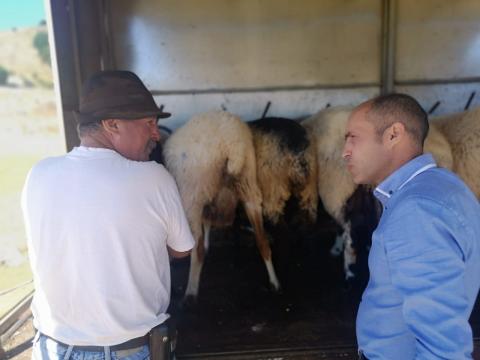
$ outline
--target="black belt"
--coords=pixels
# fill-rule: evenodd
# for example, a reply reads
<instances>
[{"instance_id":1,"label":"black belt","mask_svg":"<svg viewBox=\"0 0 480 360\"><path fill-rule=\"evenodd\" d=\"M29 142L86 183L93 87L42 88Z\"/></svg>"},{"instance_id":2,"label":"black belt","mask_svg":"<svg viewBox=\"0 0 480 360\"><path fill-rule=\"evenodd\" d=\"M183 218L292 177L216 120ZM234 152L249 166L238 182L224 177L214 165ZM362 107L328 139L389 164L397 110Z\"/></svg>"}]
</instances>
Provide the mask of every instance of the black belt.
<instances>
[{"instance_id":1,"label":"black belt","mask_svg":"<svg viewBox=\"0 0 480 360\"><path fill-rule=\"evenodd\" d=\"M137 348L148 344L149 340L148 334L141 337L134 338L120 344L109 346L110 351L116 351L127 350ZM104 352L105 347L103 346L77 345L73 345L74 349L83 351L94 352ZM41 336L44 336L56 342L56 343L65 347L69 347L70 345L61 342L47 335L40 333Z\"/></svg>"}]
</instances>

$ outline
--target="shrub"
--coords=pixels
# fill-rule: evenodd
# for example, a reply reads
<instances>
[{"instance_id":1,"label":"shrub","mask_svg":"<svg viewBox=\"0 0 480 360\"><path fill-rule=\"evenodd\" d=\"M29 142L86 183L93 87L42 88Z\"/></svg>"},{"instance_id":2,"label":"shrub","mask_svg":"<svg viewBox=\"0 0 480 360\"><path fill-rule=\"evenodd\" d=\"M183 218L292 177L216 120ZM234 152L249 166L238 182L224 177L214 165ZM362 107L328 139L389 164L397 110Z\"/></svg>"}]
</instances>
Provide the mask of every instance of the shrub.
<instances>
[{"instance_id":1,"label":"shrub","mask_svg":"<svg viewBox=\"0 0 480 360\"><path fill-rule=\"evenodd\" d=\"M40 57L43 62L50 66L51 65L50 58L50 51L47 32L43 31L38 31L33 40L33 45L37 50Z\"/></svg>"},{"instance_id":2,"label":"shrub","mask_svg":"<svg viewBox=\"0 0 480 360\"><path fill-rule=\"evenodd\" d=\"M8 82L7 81L9 74L8 70L7 70L2 66L0 64L0 85L4 85Z\"/></svg>"}]
</instances>

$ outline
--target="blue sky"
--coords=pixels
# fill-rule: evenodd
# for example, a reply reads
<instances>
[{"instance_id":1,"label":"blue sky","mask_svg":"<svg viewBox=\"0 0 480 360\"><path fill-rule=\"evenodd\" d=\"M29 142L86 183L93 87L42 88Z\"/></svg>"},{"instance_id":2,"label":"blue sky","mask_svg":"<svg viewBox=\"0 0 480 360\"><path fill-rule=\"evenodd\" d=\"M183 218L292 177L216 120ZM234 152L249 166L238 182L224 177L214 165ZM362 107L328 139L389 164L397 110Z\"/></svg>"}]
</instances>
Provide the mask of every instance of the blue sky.
<instances>
[{"instance_id":1,"label":"blue sky","mask_svg":"<svg viewBox=\"0 0 480 360\"><path fill-rule=\"evenodd\" d=\"M4 30L8 30L14 27L18 28L34 26L38 25L40 21L45 19L44 0L0 0L0 31Z\"/></svg>"}]
</instances>

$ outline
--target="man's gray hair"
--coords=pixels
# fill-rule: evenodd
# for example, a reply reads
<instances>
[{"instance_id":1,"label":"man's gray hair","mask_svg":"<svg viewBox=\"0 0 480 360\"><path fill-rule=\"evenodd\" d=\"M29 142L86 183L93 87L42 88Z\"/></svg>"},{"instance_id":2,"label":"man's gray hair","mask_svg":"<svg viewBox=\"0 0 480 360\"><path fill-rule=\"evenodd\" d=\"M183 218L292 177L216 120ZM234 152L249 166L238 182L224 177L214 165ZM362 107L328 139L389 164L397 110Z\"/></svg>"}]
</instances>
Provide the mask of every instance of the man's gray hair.
<instances>
[{"instance_id":1,"label":"man's gray hair","mask_svg":"<svg viewBox=\"0 0 480 360\"><path fill-rule=\"evenodd\" d=\"M98 131L103 128L102 127L102 120L97 120L99 121L94 121L87 123L79 123L77 126L77 132L79 137L81 138L85 136L87 136Z\"/></svg>"},{"instance_id":2,"label":"man's gray hair","mask_svg":"<svg viewBox=\"0 0 480 360\"><path fill-rule=\"evenodd\" d=\"M381 95L369 101L370 105L368 112L374 119L372 119L374 123L379 136L383 135L384 131L394 123L399 122L404 125L406 130L417 144L423 147L424 142L429 130L428 115L417 101L411 96L405 94L391 93L393 94Z\"/></svg>"}]
</instances>

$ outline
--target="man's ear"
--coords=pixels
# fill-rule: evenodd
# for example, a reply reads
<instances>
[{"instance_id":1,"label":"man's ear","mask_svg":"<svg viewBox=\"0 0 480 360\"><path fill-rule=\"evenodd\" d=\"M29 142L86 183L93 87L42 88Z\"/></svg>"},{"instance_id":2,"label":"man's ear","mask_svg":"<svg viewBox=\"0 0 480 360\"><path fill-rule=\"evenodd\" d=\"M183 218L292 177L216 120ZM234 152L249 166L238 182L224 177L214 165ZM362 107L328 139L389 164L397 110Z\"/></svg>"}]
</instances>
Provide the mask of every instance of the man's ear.
<instances>
[{"instance_id":1,"label":"man's ear","mask_svg":"<svg viewBox=\"0 0 480 360\"><path fill-rule=\"evenodd\" d=\"M393 146L395 145L402 140L405 135L405 127L403 123L399 122L395 122L388 128L387 129L384 134L385 138L385 139L389 145Z\"/></svg>"},{"instance_id":2,"label":"man's ear","mask_svg":"<svg viewBox=\"0 0 480 360\"><path fill-rule=\"evenodd\" d=\"M106 120L102 120L102 126L107 133L111 135L118 133L118 121L115 119L104 119Z\"/></svg>"}]
</instances>

